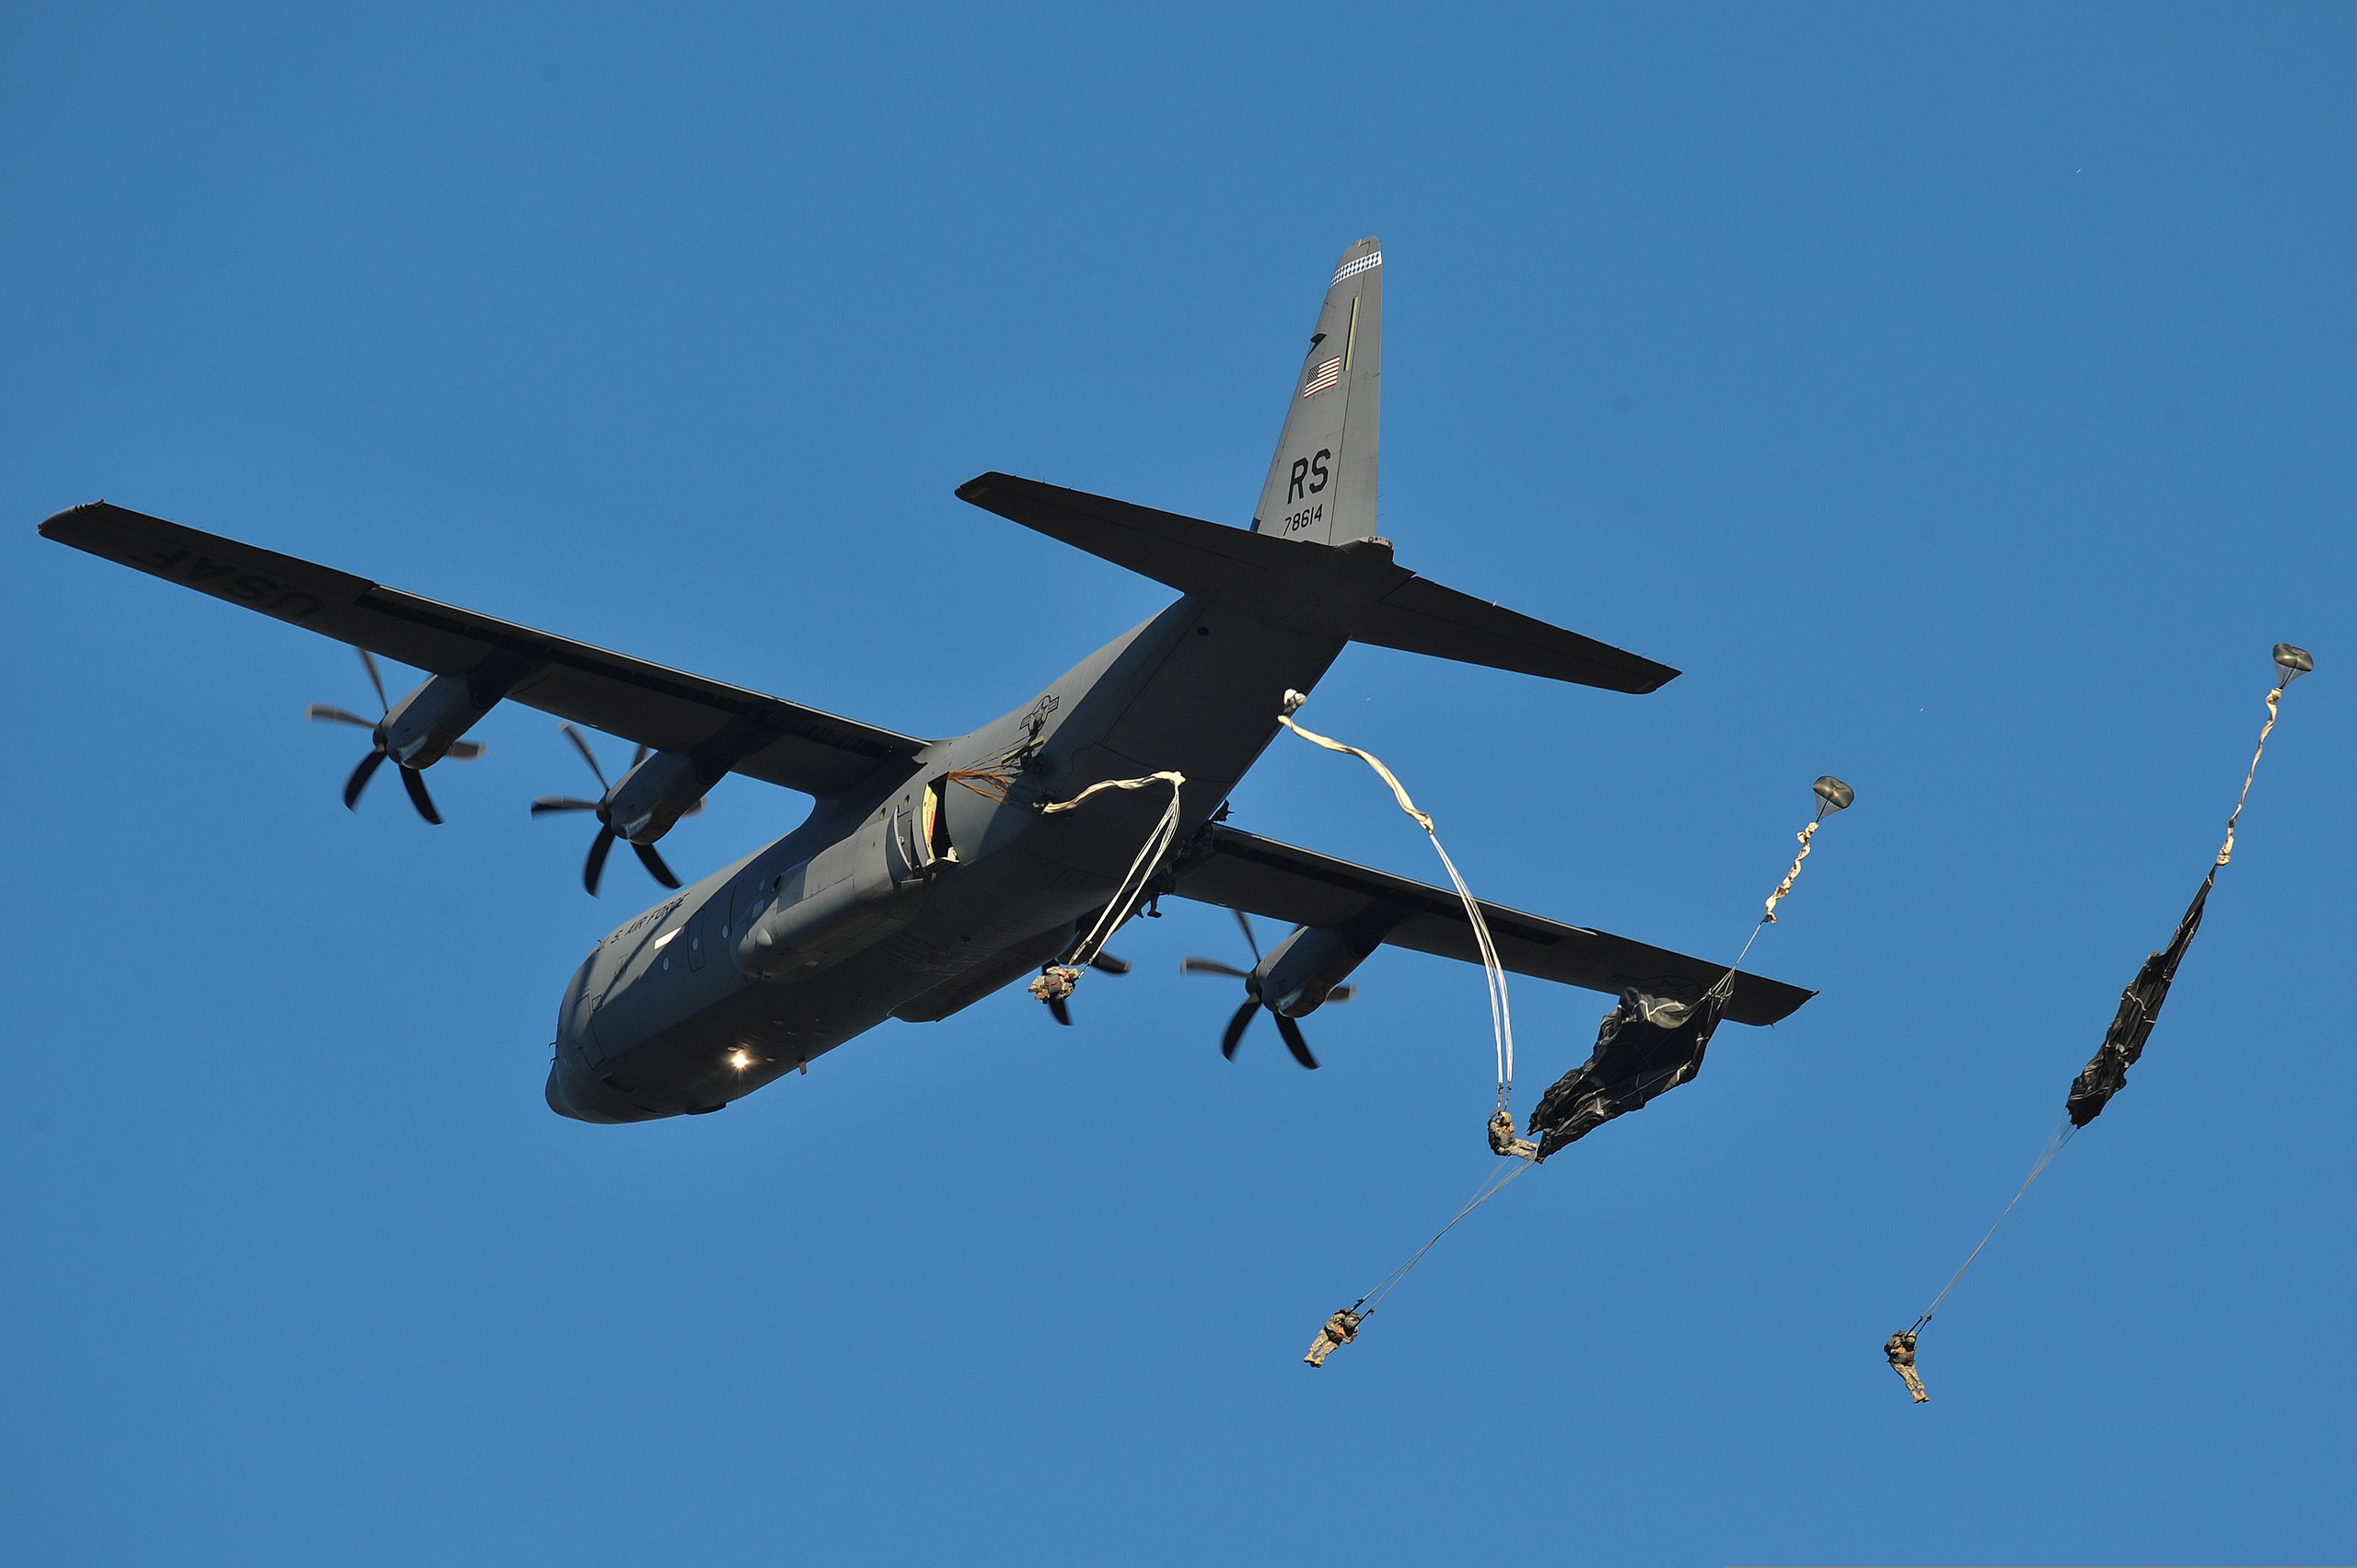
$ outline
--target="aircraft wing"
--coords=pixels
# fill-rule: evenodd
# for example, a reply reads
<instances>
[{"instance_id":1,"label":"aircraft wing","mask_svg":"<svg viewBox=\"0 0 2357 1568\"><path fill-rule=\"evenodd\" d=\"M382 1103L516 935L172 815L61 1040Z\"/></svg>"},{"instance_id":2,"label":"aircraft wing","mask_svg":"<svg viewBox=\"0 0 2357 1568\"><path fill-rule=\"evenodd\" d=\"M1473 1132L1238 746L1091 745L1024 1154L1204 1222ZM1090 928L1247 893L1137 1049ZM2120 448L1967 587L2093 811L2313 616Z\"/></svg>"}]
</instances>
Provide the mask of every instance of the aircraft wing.
<instances>
[{"instance_id":1,"label":"aircraft wing","mask_svg":"<svg viewBox=\"0 0 2357 1568\"><path fill-rule=\"evenodd\" d=\"M40 525L44 537L439 676L490 672L513 680L509 699L656 749L703 750L732 758L731 772L819 796L852 787L879 768L911 759L926 742L788 702L408 594L345 573L100 502L63 510Z\"/></svg>"},{"instance_id":2,"label":"aircraft wing","mask_svg":"<svg viewBox=\"0 0 2357 1568\"><path fill-rule=\"evenodd\" d=\"M1331 927L1380 904L1406 913L1385 939L1387 943L1472 963L1481 961L1463 904L1452 890L1362 866L1215 823L1184 851L1176 872L1176 895L1295 923ZM1632 984L1670 990L1695 996L1723 977L1726 967L1612 935L1562 923L1483 901L1482 912L1505 969L1518 973L1613 994ZM1725 1017L1746 1024L1771 1024L1787 1016L1816 993L1781 981L1739 972Z\"/></svg>"}]
</instances>

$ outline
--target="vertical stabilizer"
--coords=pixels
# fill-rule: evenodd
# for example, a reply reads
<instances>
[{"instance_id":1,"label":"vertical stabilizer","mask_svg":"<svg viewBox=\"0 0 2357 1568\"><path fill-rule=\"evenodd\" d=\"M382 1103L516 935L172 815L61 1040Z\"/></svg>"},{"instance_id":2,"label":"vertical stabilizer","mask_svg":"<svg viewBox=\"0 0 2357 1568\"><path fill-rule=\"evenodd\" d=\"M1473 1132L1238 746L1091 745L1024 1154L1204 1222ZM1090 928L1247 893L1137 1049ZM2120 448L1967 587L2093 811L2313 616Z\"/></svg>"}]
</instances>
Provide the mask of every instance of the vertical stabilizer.
<instances>
[{"instance_id":1,"label":"vertical stabilizer","mask_svg":"<svg viewBox=\"0 0 2357 1568\"><path fill-rule=\"evenodd\" d=\"M1339 544L1376 535L1383 258L1377 239L1369 237L1346 249L1337 264L1302 366L1252 528L1257 532L1327 544Z\"/></svg>"}]
</instances>

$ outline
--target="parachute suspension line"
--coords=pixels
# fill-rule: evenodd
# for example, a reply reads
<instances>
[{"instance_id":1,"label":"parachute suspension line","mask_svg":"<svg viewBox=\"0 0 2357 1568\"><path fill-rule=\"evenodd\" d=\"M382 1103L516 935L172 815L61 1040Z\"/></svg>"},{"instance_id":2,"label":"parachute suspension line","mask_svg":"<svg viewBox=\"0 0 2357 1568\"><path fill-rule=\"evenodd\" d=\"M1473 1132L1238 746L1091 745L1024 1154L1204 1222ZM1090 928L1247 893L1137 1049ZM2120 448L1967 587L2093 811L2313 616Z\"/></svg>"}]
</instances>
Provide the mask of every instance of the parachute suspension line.
<instances>
[{"instance_id":1,"label":"parachute suspension line","mask_svg":"<svg viewBox=\"0 0 2357 1568\"><path fill-rule=\"evenodd\" d=\"M1823 819L1824 813L1822 808L1817 818L1805 827L1797 836L1799 851L1785 876L1766 900L1760 924L1775 923L1775 905L1790 893L1811 851L1813 835Z\"/></svg>"},{"instance_id":2,"label":"parachute suspension line","mask_svg":"<svg viewBox=\"0 0 2357 1568\"><path fill-rule=\"evenodd\" d=\"M1073 810L1098 794L1113 790L1133 791L1149 787L1158 783L1170 784L1175 792L1186 783L1183 773L1174 771L1162 771L1140 777L1101 781L1089 786L1068 801L1046 804L1039 807L1040 815L1052 815Z\"/></svg>"},{"instance_id":3,"label":"parachute suspension line","mask_svg":"<svg viewBox=\"0 0 2357 1568\"><path fill-rule=\"evenodd\" d=\"M1819 803L1814 819L1797 834L1798 853L1782 878L1766 900L1762 915L1754 927L1722 983L1730 983L1762 930L1776 923L1775 906L1791 892L1812 850L1814 834L1829 816L1846 808L1855 801L1854 790L1840 779L1828 775L1817 779L1811 787Z\"/></svg>"},{"instance_id":4,"label":"parachute suspension line","mask_svg":"<svg viewBox=\"0 0 2357 1568\"><path fill-rule=\"evenodd\" d=\"M1931 1320L2019 1202L2079 1130L2066 1113L2062 1115L2019 1189L1991 1227L1911 1327L1910 1333L1922 1330Z\"/></svg>"},{"instance_id":5,"label":"parachute suspension line","mask_svg":"<svg viewBox=\"0 0 2357 1568\"><path fill-rule=\"evenodd\" d=\"M1840 779L1829 775L1818 778L1811 786L1819 802L1815 818L1797 834L1799 851L1784 876L1767 899L1762 913L1718 985L1730 988L1759 936L1769 925L1776 923L1775 906L1791 892L1811 852L1814 834L1829 817L1854 803L1854 790Z\"/></svg>"},{"instance_id":6,"label":"parachute suspension line","mask_svg":"<svg viewBox=\"0 0 2357 1568\"><path fill-rule=\"evenodd\" d=\"M945 782L959 785L996 804L1004 804L1016 781L1015 773L1003 768L953 770L945 776Z\"/></svg>"},{"instance_id":7,"label":"parachute suspension line","mask_svg":"<svg viewBox=\"0 0 2357 1568\"><path fill-rule=\"evenodd\" d=\"M1371 1315L1435 1245L1458 1224L1528 1170L1535 1168L1535 1163L1520 1159L1508 1166L1495 1167L1457 1214L1411 1255L1349 1309L1362 1318Z\"/></svg>"},{"instance_id":8,"label":"parachute suspension line","mask_svg":"<svg viewBox=\"0 0 2357 1568\"><path fill-rule=\"evenodd\" d=\"M2225 836L2214 863L2218 867L2229 864L2235 842L2235 834L2240 813L2244 807L2266 743L2278 717L2278 706L2284 689L2280 685L2269 691L2265 699L2268 713L2237 804L2230 815Z\"/></svg>"},{"instance_id":9,"label":"parachute suspension line","mask_svg":"<svg viewBox=\"0 0 2357 1568\"><path fill-rule=\"evenodd\" d=\"M1495 1047L1498 1113L1511 1122L1510 1104L1514 1066L1514 1039L1505 973L1478 900L1438 838L1432 817L1418 807L1399 780L1381 761L1366 751L1300 726L1292 717L1308 699L1302 692L1287 691L1279 717L1280 724L1309 742L1328 750L1358 758L1368 765L1389 788L1401 810L1416 821L1426 833L1467 911L1485 975Z\"/></svg>"},{"instance_id":10,"label":"parachute suspension line","mask_svg":"<svg viewBox=\"0 0 2357 1568\"><path fill-rule=\"evenodd\" d=\"M1058 964L1050 965L1028 988L1034 996L1052 1005L1071 997L1081 978L1113 935L1134 910L1178 837L1184 774L1176 771L1164 771L1134 778L1100 781L1066 801L1040 806L1040 815L1053 815L1072 810L1101 793L1113 790L1132 791L1167 784L1170 790L1170 800L1112 896L1089 929Z\"/></svg>"},{"instance_id":11,"label":"parachute suspension line","mask_svg":"<svg viewBox=\"0 0 2357 1568\"><path fill-rule=\"evenodd\" d=\"M2266 744L2278 717L2279 704L2289 684L2301 674L2313 670L2313 658L2305 651L2286 644L2278 644L2272 653L2280 679L2265 698L2267 714L2242 790L2228 822L2225 837L2215 861L2216 867L2228 865L2235 844L2235 829Z\"/></svg>"}]
</instances>

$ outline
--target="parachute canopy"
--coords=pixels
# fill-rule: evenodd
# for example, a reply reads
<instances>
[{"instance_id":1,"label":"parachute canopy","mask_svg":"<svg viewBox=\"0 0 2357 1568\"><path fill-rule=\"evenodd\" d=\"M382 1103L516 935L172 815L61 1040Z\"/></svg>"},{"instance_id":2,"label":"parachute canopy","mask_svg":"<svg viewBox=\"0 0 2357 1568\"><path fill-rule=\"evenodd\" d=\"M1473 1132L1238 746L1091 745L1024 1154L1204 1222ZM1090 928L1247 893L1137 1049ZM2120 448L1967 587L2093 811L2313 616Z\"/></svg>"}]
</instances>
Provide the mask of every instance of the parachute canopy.
<instances>
[{"instance_id":1,"label":"parachute canopy","mask_svg":"<svg viewBox=\"0 0 2357 1568\"><path fill-rule=\"evenodd\" d=\"M1731 995L1732 972L1699 997L1689 1001L1672 1000L1634 989L1624 990L1617 1006L1602 1019L1596 1048L1586 1062L1551 1086L1529 1119L1529 1130L1540 1136L1539 1161L1607 1121L1636 1109L1697 1075L1706 1049Z\"/></svg>"},{"instance_id":2,"label":"parachute canopy","mask_svg":"<svg viewBox=\"0 0 2357 1568\"><path fill-rule=\"evenodd\" d=\"M2073 1082L2065 1107L2073 1127L2084 1127L2099 1114L2110 1098L2123 1087L2128 1070L2140 1057L2178 968L2200 925L2214 879L2214 869L2203 881L2165 948L2147 955L2135 979L2123 992L2119 1005L2100 1047Z\"/></svg>"}]
</instances>

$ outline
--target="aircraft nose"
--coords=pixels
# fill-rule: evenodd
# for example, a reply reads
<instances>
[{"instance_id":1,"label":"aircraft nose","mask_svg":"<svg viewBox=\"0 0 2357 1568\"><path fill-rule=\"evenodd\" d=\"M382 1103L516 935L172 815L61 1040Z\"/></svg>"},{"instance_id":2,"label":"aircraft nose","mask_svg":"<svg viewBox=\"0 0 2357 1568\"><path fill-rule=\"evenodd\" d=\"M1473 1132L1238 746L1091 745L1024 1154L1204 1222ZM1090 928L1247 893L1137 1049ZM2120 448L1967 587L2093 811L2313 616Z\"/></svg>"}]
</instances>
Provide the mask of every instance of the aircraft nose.
<instances>
[{"instance_id":1,"label":"aircraft nose","mask_svg":"<svg viewBox=\"0 0 2357 1568\"><path fill-rule=\"evenodd\" d=\"M648 1120L649 1113L636 1107L586 1070L580 1059L571 1052L560 1051L552 1064L544 1089L544 1098L552 1110L567 1118L595 1124L615 1124Z\"/></svg>"}]
</instances>

